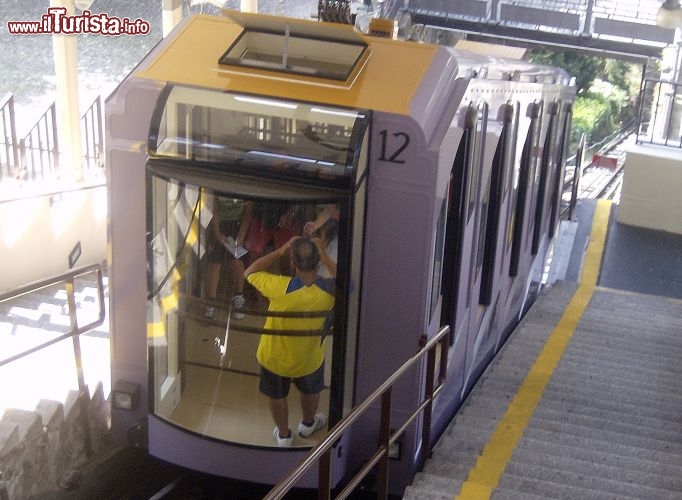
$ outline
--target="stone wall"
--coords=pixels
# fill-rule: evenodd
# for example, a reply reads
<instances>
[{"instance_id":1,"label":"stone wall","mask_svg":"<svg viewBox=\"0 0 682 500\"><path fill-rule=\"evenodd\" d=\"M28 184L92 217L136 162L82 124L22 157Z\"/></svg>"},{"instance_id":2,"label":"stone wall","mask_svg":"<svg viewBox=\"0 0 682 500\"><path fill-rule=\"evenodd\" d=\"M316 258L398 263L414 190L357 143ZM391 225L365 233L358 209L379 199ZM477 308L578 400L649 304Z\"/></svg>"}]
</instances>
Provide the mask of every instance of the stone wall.
<instances>
[{"instance_id":1,"label":"stone wall","mask_svg":"<svg viewBox=\"0 0 682 500\"><path fill-rule=\"evenodd\" d=\"M44 497L47 493L72 486L72 482L77 481L79 469L106 447L110 424L110 405L103 395L101 382L90 399L88 392L80 399L77 391L72 391L64 403L42 399L34 410L9 409L5 411L0 422L0 500L14 500Z\"/></svg>"}]
</instances>

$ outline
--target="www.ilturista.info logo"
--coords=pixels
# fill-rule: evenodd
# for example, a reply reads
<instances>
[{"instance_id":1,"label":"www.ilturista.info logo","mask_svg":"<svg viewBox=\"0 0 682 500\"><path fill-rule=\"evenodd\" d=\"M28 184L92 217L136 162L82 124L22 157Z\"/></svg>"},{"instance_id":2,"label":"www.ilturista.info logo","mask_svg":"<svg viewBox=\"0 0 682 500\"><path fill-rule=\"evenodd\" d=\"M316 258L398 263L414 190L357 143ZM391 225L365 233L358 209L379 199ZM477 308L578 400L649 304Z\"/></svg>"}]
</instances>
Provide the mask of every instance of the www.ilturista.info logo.
<instances>
[{"instance_id":1,"label":"www.ilturista.info logo","mask_svg":"<svg viewBox=\"0 0 682 500\"><path fill-rule=\"evenodd\" d=\"M105 13L94 14L87 10L78 15L68 16L66 7L51 7L41 17L41 21L8 21L7 24L9 33L26 35L37 34L79 34L84 33L114 36L125 35L143 35L149 33L150 29L149 23L141 19L131 20L127 18L121 18L110 16Z\"/></svg>"}]
</instances>

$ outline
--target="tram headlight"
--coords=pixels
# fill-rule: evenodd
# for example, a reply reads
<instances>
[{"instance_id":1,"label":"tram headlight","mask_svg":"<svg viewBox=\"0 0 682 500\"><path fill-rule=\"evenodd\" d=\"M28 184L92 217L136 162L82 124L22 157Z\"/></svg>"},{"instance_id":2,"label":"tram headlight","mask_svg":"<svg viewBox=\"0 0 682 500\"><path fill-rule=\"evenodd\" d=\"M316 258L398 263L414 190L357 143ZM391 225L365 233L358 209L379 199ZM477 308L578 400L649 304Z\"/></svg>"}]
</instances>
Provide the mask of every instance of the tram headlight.
<instances>
[{"instance_id":1,"label":"tram headlight","mask_svg":"<svg viewBox=\"0 0 682 500\"><path fill-rule=\"evenodd\" d=\"M123 380L118 380L112 392L112 406L117 409L121 409L131 411L135 410L139 404L140 400L140 388L139 384Z\"/></svg>"}]
</instances>

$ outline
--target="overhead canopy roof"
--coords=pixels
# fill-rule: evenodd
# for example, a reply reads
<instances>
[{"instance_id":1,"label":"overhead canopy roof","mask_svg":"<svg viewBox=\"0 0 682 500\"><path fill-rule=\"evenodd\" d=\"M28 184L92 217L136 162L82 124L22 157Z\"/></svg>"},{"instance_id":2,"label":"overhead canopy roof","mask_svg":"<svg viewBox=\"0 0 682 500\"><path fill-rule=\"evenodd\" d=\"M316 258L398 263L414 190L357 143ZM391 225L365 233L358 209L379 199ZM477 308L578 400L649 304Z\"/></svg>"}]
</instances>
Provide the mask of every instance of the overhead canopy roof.
<instances>
[{"instance_id":1,"label":"overhead canopy roof","mask_svg":"<svg viewBox=\"0 0 682 500\"><path fill-rule=\"evenodd\" d=\"M675 31L657 26L655 20L656 13L661 4L661 0L633 0L626 2L611 0L519 0L512 2L496 0L459 0L455 2L439 0L410 0L408 11L411 15L413 24L420 24L457 30L466 35L467 39L480 41L493 40L497 43L520 44L530 46L538 44L572 48L619 57L639 59L660 56L663 48L675 41Z\"/></svg>"}]
</instances>

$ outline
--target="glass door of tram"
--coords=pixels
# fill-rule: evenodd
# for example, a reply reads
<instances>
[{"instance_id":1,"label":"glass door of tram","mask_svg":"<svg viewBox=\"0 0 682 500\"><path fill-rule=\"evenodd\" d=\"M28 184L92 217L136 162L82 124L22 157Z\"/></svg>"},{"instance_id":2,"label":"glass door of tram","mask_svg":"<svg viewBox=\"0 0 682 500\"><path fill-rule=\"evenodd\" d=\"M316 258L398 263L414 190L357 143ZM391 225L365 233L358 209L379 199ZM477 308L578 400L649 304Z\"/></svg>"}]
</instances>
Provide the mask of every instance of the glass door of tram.
<instances>
[{"instance_id":1,"label":"glass door of tram","mask_svg":"<svg viewBox=\"0 0 682 500\"><path fill-rule=\"evenodd\" d=\"M251 111L239 111L187 104L186 88L179 99L172 91L165 96L158 126L153 128L151 136L157 140L156 150L174 153L152 156L148 163L148 327L150 378L155 415L171 424L214 439L255 446L274 446L268 399L259 391L260 367L256 355L268 315L269 299L244 280L244 269L260 257L276 251L292 237L313 236L329 259L319 264L318 275L327 279L334 299L331 310L314 312L316 326L271 333L289 336L317 336L324 351L324 385L318 406L333 426L351 406L352 400L364 213L364 182L348 182L348 156L365 163L366 125L358 129L358 112L347 112L348 126L325 127L311 120L310 106L306 115L261 118L263 103L257 103L258 117ZM290 427L295 430L301 416L298 390L293 384L288 398ZM275 275L292 276L291 260L286 254L275 260L267 271ZM314 157L306 142L317 144L326 155L319 172L320 164L304 161ZM321 431L307 439L296 437L293 446L311 446L325 434ZM343 169L336 169L330 151L344 153ZM277 142L277 154L266 149L274 144L273 126L284 133ZM218 132L212 123L223 123L231 119L227 135L223 125ZM242 138L245 123L258 126ZM221 154L217 154L216 136L223 141ZM349 146L359 133L359 145Z\"/></svg>"}]
</instances>

